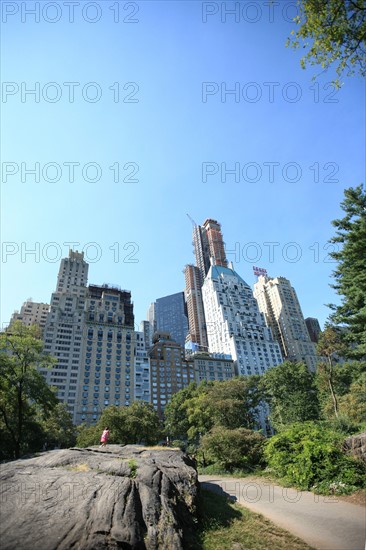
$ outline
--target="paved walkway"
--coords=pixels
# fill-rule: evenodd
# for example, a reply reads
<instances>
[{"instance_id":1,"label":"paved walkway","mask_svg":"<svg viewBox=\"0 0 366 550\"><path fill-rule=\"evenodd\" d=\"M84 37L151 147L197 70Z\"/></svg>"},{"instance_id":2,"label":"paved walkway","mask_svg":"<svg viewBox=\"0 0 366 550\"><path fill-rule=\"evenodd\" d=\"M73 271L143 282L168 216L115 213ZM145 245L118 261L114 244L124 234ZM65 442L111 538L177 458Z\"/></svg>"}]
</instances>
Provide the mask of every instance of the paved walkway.
<instances>
[{"instance_id":1,"label":"paved walkway","mask_svg":"<svg viewBox=\"0 0 366 550\"><path fill-rule=\"evenodd\" d=\"M293 489L285 488L260 478L245 478L239 479L214 476L200 475L199 480L204 488L229 495L235 500L249 509L265 516L279 526L297 536L314 548L321 550L364 550L366 537L366 508L340 500L335 497L327 497Z\"/></svg>"}]
</instances>

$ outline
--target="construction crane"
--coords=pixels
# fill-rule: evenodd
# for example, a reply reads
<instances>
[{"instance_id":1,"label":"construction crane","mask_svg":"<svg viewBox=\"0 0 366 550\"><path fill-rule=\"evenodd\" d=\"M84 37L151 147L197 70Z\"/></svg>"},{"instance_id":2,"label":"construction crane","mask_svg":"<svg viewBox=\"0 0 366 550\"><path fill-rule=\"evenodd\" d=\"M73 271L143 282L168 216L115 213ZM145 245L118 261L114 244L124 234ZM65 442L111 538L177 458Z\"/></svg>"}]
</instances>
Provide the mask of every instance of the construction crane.
<instances>
[{"instance_id":1,"label":"construction crane","mask_svg":"<svg viewBox=\"0 0 366 550\"><path fill-rule=\"evenodd\" d=\"M188 213L186 214L188 218L189 218L191 222L194 227L198 225Z\"/></svg>"}]
</instances>

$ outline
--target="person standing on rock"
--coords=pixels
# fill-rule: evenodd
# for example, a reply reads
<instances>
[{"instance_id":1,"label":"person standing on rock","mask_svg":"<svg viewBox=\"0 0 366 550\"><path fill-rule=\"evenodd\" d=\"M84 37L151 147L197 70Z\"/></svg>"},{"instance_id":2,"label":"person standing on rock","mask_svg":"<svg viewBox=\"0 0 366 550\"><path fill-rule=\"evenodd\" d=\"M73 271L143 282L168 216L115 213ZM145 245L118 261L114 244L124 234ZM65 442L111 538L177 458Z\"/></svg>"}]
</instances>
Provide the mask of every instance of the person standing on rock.
<instances>
[{"instance_id":1,"label":"person standing on rock","mask_svg":"<svg viewBox=\"0 0 366 550\"><path fill-rule=\"evenodd\" d=\"M101 438L100 443L101 441L100 447L105 447L106 445L110 434L108 426L107 428L106 426L101 436Z\"/></svg>"}]
</instances>

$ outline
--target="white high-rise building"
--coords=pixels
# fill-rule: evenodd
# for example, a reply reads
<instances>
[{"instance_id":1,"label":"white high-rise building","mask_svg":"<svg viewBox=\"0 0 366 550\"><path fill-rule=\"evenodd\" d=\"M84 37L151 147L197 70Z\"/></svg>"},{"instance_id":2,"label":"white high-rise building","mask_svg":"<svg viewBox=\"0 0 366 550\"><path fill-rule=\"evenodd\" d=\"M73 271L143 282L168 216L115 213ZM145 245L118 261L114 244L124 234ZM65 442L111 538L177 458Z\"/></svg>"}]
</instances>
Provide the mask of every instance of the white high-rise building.
<instances>
[{"instance_id":1,"label":"white high-rise building","mask_svg":"<svg viewBox=\"0 0 366 550\"><path fill-rule=\"evenodd\" d=\"M62 259L60 266L57 283L57 290L52 295L50 309L45 326L44 333L45 351L57 359L57 363L50 369L40 369L48 384L57 388L57 396L60 401L67 403L70 412L75 420L76 406L76 401L84 339L83 334L85 323L85 302L87 295L88 264L84 260L84 254L70 250L68 258Z\"/></svg>"},{"instance_id":2,"label":"white high-rise building","mask_svg":"<svg viewBox=\"0 0 366 550\"><path fill-rule=\"evenodd\" d=\"M266 276L260 276L254 286L254 295L258 302L260 311L265 315L267 325L272 328L273 333L275 337L280 344L284 358L293 361L304 361L310 370L315 371L317 362L316 346L311 340L309 334L296 293L289 280L283 277L270 278Z\"/></svg>"},{"instance_id":3,"label":"white high-rise building","mask_svg":"<svg viewBox=\"0 0 366 550\"><path fill-rule=\"evenodd\" d=\"M11 324L16 321L20 321L23 325L27 326L31 326L34 324L38 325L43 332L45 326L50 307L50 305L45 303L41 303L33 302L30 297L28 300L24 302L22 306L20 311L15 311L12 316L10 323Z\"/></svg>"},{"instance_id":4,"label":"white high-rise building","mask_svg":"<svg viewBox=\"0 0 366 550\"><path fill-rule=\"evenodd\" d=\"M151 401L150 382L150 363L146 345L144 332L135 332L134 376L134 396L135 400L150 402Z\"/></svg>"},{"instance_id":5,"label":"white high-rise building","mask_svg":"<svg viewBox=\"0 0 366 550\"><path fill-rule=\"evenodd\" d=\"M271 330L266 326L263 314L261 314L251 288L232 268L218 265L211 265L202 288L203 300L207 329L209 352L231 355L236 364L238 375L262 374L270 367L280 364L283 360L279 344L274 340Z\"/></svg>"}]
</instances>

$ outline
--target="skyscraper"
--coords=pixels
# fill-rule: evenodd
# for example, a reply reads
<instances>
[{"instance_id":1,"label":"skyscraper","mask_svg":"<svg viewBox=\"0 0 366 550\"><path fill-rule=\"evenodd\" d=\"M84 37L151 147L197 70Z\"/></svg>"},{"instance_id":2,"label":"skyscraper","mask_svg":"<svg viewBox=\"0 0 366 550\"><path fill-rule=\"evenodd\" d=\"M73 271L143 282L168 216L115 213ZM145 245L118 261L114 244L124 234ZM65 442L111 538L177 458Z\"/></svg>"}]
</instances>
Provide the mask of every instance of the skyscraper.
<instances>
[{"instance_id":1,"label":"skyscraper","mask_svg":"<svg viewBox=\"0 0 366 550\"><path fill-rule=\"evenodd\" d=\"M202 226L195 225L193 229L193 241L196 263L201 275L201 284L203 284L204 279L210 269L212 257L213 264L227 267L227 263L224 244L221 229L221 225L215 220L207 218Z\"/></svg>"},{"instance_id":2,"label":"skyscraper","mask_svg":"<svg viewBox=\"0 0 366 550\"><path fill-rule=\"evenodd\" d=\"M319 337L320 331L321 333L321 328L318 319L309 317L305 319L305 323L307 327L311 341L316 344L317 342L318 344Z\"/></svg>"},{"instance_id":3,"label":"skyscraper","mask_svg":"<svg viewBox=\"0 0 366 550\"><path fill-rule=\"evenodd\" d=\"M135 376L135 362L140 371L142 383L140 397L145 396L146 377L143 350L137 341L134 329L134 318L130 292L111 285L87 285L88 265L84 260L83 253L70 251L69 256L61 261L57 282L57 290L52 294L50 310L48 315L44 332L45 350L57 359L57 363L50 369L40 369L48 384L56 387L59 401L66 403L75 423L96 423L104 408L112 404L127 406L134 400Z\"/></svg>"},{"instance_id":4,"label":"skyscraper","mask_svg":"<svg viewBox=\"0 0 366 550\"><path fill-rule=\"evenodd\" d=\"M191 265L186 265L184 270L185 280L185 296L187 307L189 331L186 340L187 347L195 350L206 351L208 347L206 328L203 305L202 298L202 291L201 276L198 267Z\"/></svg>"},{"instance_id":5,"label":"skyscraper","mask_svg":"<svg viewBox=\"0 0 366 550\"><path fill-rule=\"evenodd\" d=\"M293 361L304 361L310 370L314 371L316 368L317 360L315 344L310 339L298 299L296 293L289 280L283 277L271 278L264 276L260 276L254 286L254 295L258 302L260 311L265 315L267 325L272 328L273 334L280 345L284 358Z\"/></svg>"},{"instance_id":6,"label":"skyscraper","mask_svg":"<svg viewBox=\"0 0 366 550\"><path fill-rule=\"evenodd\" d=\"M231 268L212 264L202 288L203 300L207 329L209 351L213 353L220 353L232 356L237 366L238 375L263 374L269 367L279 365L283 360L279 344L274 340L271 330L266 326L264 317L260 312L252 291L249 285Z\"/></svg>"},{"instance_id":7,"label":"skyscraper","mask_svg":"<svg viewBox=\"0 0 366 550\"><path fill-rule=\"evenodd\" d=\"M165 332L169 332L174 340L182 346L184 347L187 334L188 334L188 324L187 309L183 292L179 292L174 294L159 298L155 301L153 309L150 305L150 311L153 311L156 331Z\"/></svg>"},{"instance_id":8,"label":"skyscraper","mask_svg":"<svg viewBox=\"0 0 366 550\"><path fill-rule=\"evenodd\" d=\"M16 311L14 312L10 321L10 325L16 321L19 321L26 326L30 326L34 324L38 325L43 332L46 322L50 307L50 305L45 303L41 303L33 302L30 298L24 302L21 308L20 312Z\"/></svg>"},{"instance_id":9,"label":"skyscraper","mask_svg":"<svg viewBox=\"0 0 366 550\"><path fill-rule=\"evenodd\" d=\"M96 422L104 408L110 405L127 406L134 400L136 348L136 334L134 330L134 323L133 306L131 302L131 293L118 287L104 284L104 285L90 285L87 290L87 295L85 300L84 341L81 355L75 419L77 424L84 422L89 424Z\"/></svg>"},{"instance_id":10,"label":"skyscraper","mask_svg":"<svg viewBox=\"0 0 366 550\"><path fill-rule=\"evenodd\" d=\"M45 326L44 333L45 351L57 358L57 363L50 369L40 369L48 384L56 387L59 400L66 403L75 421L77 387L79 382L80 366L83 349L83 340L85 317L85 305L87 294L88 265L84 260L84 254L70 250L68 258L62 259L57 280L57 289L52 295L50 309Z\"/></svg>"},{"instance_id":11,"label":"skyscraper","mask_svg":"<svg viewBox=\"0 0 366 550\"><path fill-rule=\"evenodd\" d=\"M196 266L191 265L187 265L184 270L185 278L185 294L187 305L189 324L189 334L187 340L187 346L194 350L207 351L208 344L206 326L202 296L202 286L212 263L220 266L227 267L227 262L225 254L225 249L220 224L215 220L207 218L201 227L194 223L193 232L193 240L194 252L196 260Z\"/></svg>"}]
</instances>

